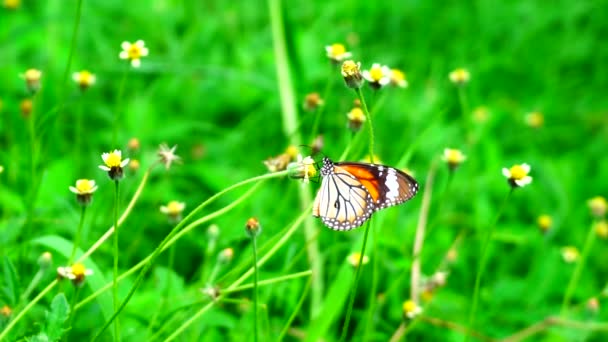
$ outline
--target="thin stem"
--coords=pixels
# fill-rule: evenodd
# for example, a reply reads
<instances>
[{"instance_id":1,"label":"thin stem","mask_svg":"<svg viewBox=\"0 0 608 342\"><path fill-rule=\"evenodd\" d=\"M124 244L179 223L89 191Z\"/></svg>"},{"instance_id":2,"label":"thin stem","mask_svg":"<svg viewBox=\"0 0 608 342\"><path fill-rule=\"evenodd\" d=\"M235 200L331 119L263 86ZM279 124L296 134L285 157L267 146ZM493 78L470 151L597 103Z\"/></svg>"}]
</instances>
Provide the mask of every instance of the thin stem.
<instances>
[{"instance_id":1,"label":"thin stem","mask_svg":"<svg viewBox=\"0 0 608 342\"><path fill-rule=\"evenodd\" d=\"M488 254L489 246L493 236L494 231L498 221L502 214L506 206L515 187L511 187L502 204L498 211L493 223L489 228L482 246L480 262L479 263L474 287L473 298L473 302L470 311L467 325L469 330L474 330L475 318L479 297L479 291L482 278L486 265ZM470 335L468 333L465 337L465 341L469 340Z\"/></svg>"},{"instance_id":2,"label":"thin stem","mask_svg":"<svg viewBox=\"0 0 608 342\"><path fill-rule=\"evenodd\" d=\"M372 121L372 117L369 112L365 99L362 92L361 88L355 88L355 91L361 103L361 107L365 115L369 133L369 146L370 162L374 164L374 133Z\"/></svg>"},{"instance_id":3,"label":"thin stem","mask_svg":"<svg viewBox=\"0 0 608 342\"><path fill-rule=\"evenodd\" d=\"M282 276L264 280L258 282L259 287L289 280L312 275L312 270L304 271ZM239 292L248 289L253 288L255 285L251 283L239 286L229 289L220 291L224 294Z\"/></svg>"},{"instance_id":4,"label":"thin stem","mask_svg":"<svg viewBox=\"0 0 608 342\"><path fill-rule=\"evenodd\" d=\"M421 274L421 253L423 245L432 195L432 189L437 168L437 163L435 159L432 164L428 173L424 190L420 212L417 226L412 255L413 259L411 269L411 292L410 297L415 303L419 303L419 299L420 291L419 287Z\"/></svg>"},{"instance_id":5,"label":"thin stem","mask_svg":"<svg viewBox=\"0 0 608 342\"><path fill-rule=\"evenodd\" d=\"M145 275L160 253L171 246L183 235L202 223L207 221L214 217L218 216L231 209L247 198L256 190L260 183L258 183L238 199L226 207L193 222L182 230L180 230L186 220L191 217L192 212L174 228L157 247L154 252L122 275L119 280L124 278L134 272L139 268L143 267L134 284L125 298L113 315L105 324L97 334L94 340L98 339L109 325L125 307L143 280ZM75 307L77 309L105 291L108 287L104 286L93 294L85 299ZM202 207L210 202L211 198L198 207L197 209ZM245 181L239 184L248 183Z\"/></svg>"},{"instance_id":6,"label":"thin stem","mask_svg":"<svg viewBox=\"0 0 608 342\"><path fill-rule=\"evenodd\" d=\"M252 244L254 264L254 279L253 298L254 306L253 310L254 318L253 322L254 328L254 341L257 342L258 338L258 277L257 254L257 250L256 237L254 232L251 237L252 239Z\"/></svg>"},{"instance_id":7,"label":"thin stem","mask_svg":"<svg viewBox=\"0 0 608 342\"><path fill-rule=\"evenodd\" d=\"M27 312L57 284L59 280L55 279L44 289L30 302L26 306L23 310L18 313L14 320L12 320L0 334L0 341L4 341L8 334L16 324L16 323L20 321Z\"/></svg>"},{"instance_id":8,"label":"thin stem","mask_svg":"<svg viewBox=\"0 0 608 342\"><path fill-rule=\"evenodd\" d=\"M341 337L339 341L345 341L347 336L348 328L356 295L356 291L359 281L361 273L362 265L362 261L364 256L369 233L371 225L371 218L367 223L364 234L362 247L360 254L359 262L355 272L355 280L350 289L350 295L349 302L346 315L345 320L343 324Z\"/></svg>"},{"instance_id":9,"label":"thin stem","mask_svg":"<svg viewBox=\"0 0 608 342\"><path fill-rule=\"evenodd\" d=\"M82 229L85 217L86 209L86 205L82 205L81 210L81 212L79 224L74 238L72 251L67 264L70 265L72 261L73 261L76 254L80 240L81 234Z\"/></svg>"},{"instance_id":10,"label":"thin stem","mask_svg":"<svg viewBox=\"0 0 608 342\"><path fill-rule=\"evenodd\" d=\"M35 288L40 282L41 279L45 272L45 271L46 270L41 267L40 267L37 272L32 279L32 280L28 286L21 296L21 301L25 301L31 294Z\"/></svg>"},{"instance_id":11,"label":"thin stem","mask_svg":"<svg viewBox=\"0 0 608 342\"><path fill-rule=\"evenodd\" d=\"M81 285L76 285L75 288L71 302L70 307L70 311L68 319L68 326L67 324L68 329L65 336L65 340L69 342L69 338L68 338L70 333L73 329L73 324L75 316L75 310L73 309L76 303L80 293L81 287Z\"/></svg>"},{"instance_id":12,"label":"thin stem","mask_svg":"<svg viewBox=\"0 0 608 342\"><path fill-rule=\"evenodd\" d=\"M114 232L113 245L114 249L113 276L113 296L114 312L117 313L119 309L118 281L118 261L119 257L118 234L118 229L115 229ZM119 181L115 179L115 191L114 214L114 227L118 227L119 185ZM119 321L117 317L114 326L114 338L116 341L120 341Z\"/></svg>"},{"instance_id":13,"label":"thin stem","mask_svg":"<svg viewBox=\"0 0 608 342\"><path fill-rule=\"evenodd\" d=\"M587 235L583 249L580 257L576 265L573 273L568 284L562 303L560 314L563 318L566 316L572 295L577 286L587 258L594 242L596 234L595 231L595 224L592 224L589 229Z\"/></svg>"},{"instance_id":14,"label":"thin stem","mask_svg":"<svg viewBox=\"0 0 608 342\"><path fill-rule=\"evenodd\" d=\"M368 342L370 330L373 330L374 321L375 303L376 295L378 284L378 262L380 258L378 254L377 245L377 230L373 230L372 249L371 256L372 262L371 266L372 280L372 284L371 289L369 293L369 303L367 311L367 317L365 327L363 334L363 340ZM361 264L362 256L359 261L360 266Z\"/></svg>"},{"instance_id":15,"label":"thin stem","mask_svg":"<svg viewBox=\"0 0 608 342\"><path fill-rule=\"evenodd\" d=\"M328 97L335 79L337 79L334 76L335 66L333 63L329 63L330 67L330 71L328 77L328 82L326 83L326 87L324 91L322 99L325 103L325 104L319 107L314 113L315 117L313 123L310 140L311 142L317 135L321 117L324 111L327 101L327 97Z\"/></svg>"},{"instance_id":16,"label":"thin stem","mask_svg":"<svg viewBox=\"0 0 608 342\"><path fill-rule=\"evenodd\" d=\"M282 341L285 336L287 333L289 328L299 312L310 289L311 285L312 278L309 278L303 291L301 296L292 313L288 319L284 327L279 335L277 339L277 341Z\"/></svg>"},{"instance_id":17,"label":"thin stem","mask_svg":"<svg viewBox=\"0 0 608 342\"><path fill-rule=\"evenodd\" d=\"M465 89L467 88L464 86L458 86L458 94L459 102L462 118L463 121L465 126L464 129L464 141L468 141L469 125L470 119L468 116L470 112L469 110L466 92Z\"/></svg>"},{"instance_id":18,"label":"thin stem","mask_svg":"<svg viewBox=\"0 0 608 342\"><path fill-rule=\"evenodd\" d=\"M83 150L82 145L83 116L84 100L84 96L85 92L83 90L76 115L75 135L74 139L75 141L75 145L77 165L77 169L79 172L83 172L82 153Z\"/></svg>"}]
</instances>

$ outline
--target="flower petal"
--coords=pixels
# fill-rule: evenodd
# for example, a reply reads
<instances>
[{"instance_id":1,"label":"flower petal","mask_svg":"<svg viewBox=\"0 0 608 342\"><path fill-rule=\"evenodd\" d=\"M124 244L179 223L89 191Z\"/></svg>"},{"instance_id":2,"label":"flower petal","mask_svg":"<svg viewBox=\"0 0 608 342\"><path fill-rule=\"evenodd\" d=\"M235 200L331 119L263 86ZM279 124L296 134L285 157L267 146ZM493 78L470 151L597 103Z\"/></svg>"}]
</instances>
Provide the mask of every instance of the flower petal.
<instances>
[{"instance_id":1,"label":"flower petal","mask_svg":"<svg viewBox=\"0 0 608 342\"><path fill-rule=\"evenodd\" d=\"M509 170L510 169L504 168L502 170L503 177L504 175L505 177L510 179L511 178L511 174Z\"/></svg>"},{"instance_id":2,"label":"flower petal","mask_svg":"<svg viewBox=\"0 0 608 342\"><path fill-rule=\"evenodd\" d=\"M525 172L526 174L530 172L531 168L529 164L525 163L523 163L522 165L521 163L521 167Z\"/></svg>"},{"instance_id":3,"label":"flower petal","mask_svg":"<svg viewBox=\"0 0 608 342\"><path fill-rule=\"evenodd\" d=\"M140 67L141 63L140 59L136 58L138 59L134 59L131 61L131 65L136 68Z\"/></svg>"},{"instance_id":4,"label":"flower petal","mask_svg":"<svg viewBox=\"0 0 608 342\"><path fill-rule=\"evenodd\" d=\"M121 43L121 48L124 50L129 50L131 47L131 43L130 43L126 41L125 41Z\"/></svg>"}]
</instances>

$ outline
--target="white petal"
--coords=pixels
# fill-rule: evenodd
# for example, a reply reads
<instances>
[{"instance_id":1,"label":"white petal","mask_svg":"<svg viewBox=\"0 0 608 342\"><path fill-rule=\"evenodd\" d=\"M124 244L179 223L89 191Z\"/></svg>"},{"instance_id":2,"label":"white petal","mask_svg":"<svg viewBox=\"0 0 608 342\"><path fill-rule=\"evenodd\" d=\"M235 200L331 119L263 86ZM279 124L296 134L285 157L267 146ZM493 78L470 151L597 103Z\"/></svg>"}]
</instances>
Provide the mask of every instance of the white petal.
<instances>
[{"instance_id":1,"label":"white petal","mask_svg":"<svg viewBox=\"0 0 608 342\"><path fill-rule=\"evenodd\" d=\"M131 65L136 68L140 67L141 64L140 59L134 59L131 61Z\"/></svg>"},{"instance_id":2,"label":"white petal","mask_svg":"<svg viewBox=\"0 0 608 342\"><path fill-rule=\"evenodd\" d=\"M510 179L511 178L511 174L509 170L510 169L504 168L502 170L503 177L504 175L505 177Z\"/></svg>"},{"instance_id":3,"label":"white petal","mask_svg":"<svg viewBox=\"0 0 608 342\"><path fill-rule=\"evenodd\" d=\"M110 171L112 170L108 167L104 165L99 165L99 168L102 170L106 171Z\"/></svg>"},{"instance_id":4,"label":"white petal","mask_svg":"<svg viewBox=\"0 0 608 342\"><path fill-rule=\"evenodd\" d=\"M125 41L121 43L121 48L124 50L129 50L131 47L131 43L130 43L126 41Z\"/></svg>"},{"instance_id":5,"label":"white petal","mask_svg":"<svg viewBox=\"0 0 608 342\"><path fill-rule=\"evenodd\" d=\"M352 53L350 52L346 52L340 56L343 59L350 58L352 55Z\"/></svg>"},{"instance_id":6,"label":"white petal","mask_svg":"<svg viewBox=\"0 0 608 342\"><path fill-rule=\"evenodd\" d=\"M374 81L371 77L370 72L367 70L363 70L362 73L363 79L364 77L367 81L371 82L375 82Z\"/></svg>"},{"instance_id":7,"label":"white petal","mask_svg":"<svg viewBox=\"0 0 608 342\"><path fill-rule=\"evenodd\" d=\"M142 47L143 49L145 44L143 40L137 40L135 43L135 45L141 49Z\"/></svg>"},{"instance_id":8,"label":"white petal","mask_svg":"<svg viewBox=\"0 0 608 342\"><path fill-rule=\"evenodd\" d=\"M108 157L109 157L109 153L102 153L102 159L104 162L104 163L106 162Z\"/></svg>"},{"instance_id":9,"label":"white petal","mask_svg":"<svg viewBox=\"0 0 608 342\"><path fill-rule=\"evenodd\" d=\"M120 164L121 167L125 167L129 162L130 160L131 159L127 158L123 160Z\"/></svg>"},{"instance_id":10,"label":"white petal","mask_svg":"<svg viewBox=\"0 0 608 342\"><path fill-rule=\"evenodd\" d=\"M69 190L74 193L77 194L81 193L74 187L73 186L69 186Z\"/></svg>"},{"instance_id":11,"label":"white petal","mask_svg":"<svg viewBox=\"0 0 608 342\"><path fill-rule=\"evenodd\" d=\"M72 77L74 81L79 82L80 80L80 73L78 72L74 72L76 73L73 73Z\"/></svg>"},{"instance_id":12,"label":"white petal","mask_svg":"<svg viewBox=\"0 0 608 342\"><path fill-rule=\"evenodd\" d=\"M122 59L128 59L128 53L125 51L121 51L119 54L119 58Z\"/></svg>"},{"instance_id":13,"label":"white petal","mask_svg":"<svg viewBox=\"0 0 608 342\"><path fill-rule=\"evenodd\" d=\"M140 54L142 56L148 56L149 51L148 48L143 47L142 49L141 47Z\"/></svg>"},{"instance_id":14,"label":"white petal","mask_svg":"<svg viewBox=\"0 0 608 342\"><path fill-rule=\"evenodd\" d=\"M522 164L521 165L522 169L524 170L526 174L530 172L530 168L531 169L529 164L524 163Z\"/></svg>"},{"instance_id":15,"label":"white petal","mask_svg":"<svg viewBox=\"0 0 608 342\"><path fill-rule=\"evenodd\" d=\"M381 68L381 67L379 63L373 63L371 68L370 69L370 70L376 68Z\"/></svg>"},{"instance_id":16,"label":"white petal","mask_svg":"<svg viewBox=\"0 0 608 342\"><path fill-rule=\"evenodd\" d=\"M164 214L167 214L169 211L167 206L161 206L160 208L160 212Z\"/></svg>"},{"instance_id":17,"label":"white petal","mask_svg":"<svg viewBox=\"0 0 608 342\"><path fill-rule=\"evenodd\" d=\"M331 54L332 48L332 47L328 45L329 46L325 46L326 53L329 55Z\"/></svg>"},{"instance_id":18,"label":"white petal","mask_svg":"<svg viewBox=\"0 0 608 342\"><path fill-rule=\"evenodd\" d=\"M390 83L390 78L386 77L384 77L382 78L377 82L381 85L384 86Z\"/></svg>"}]
</instances>

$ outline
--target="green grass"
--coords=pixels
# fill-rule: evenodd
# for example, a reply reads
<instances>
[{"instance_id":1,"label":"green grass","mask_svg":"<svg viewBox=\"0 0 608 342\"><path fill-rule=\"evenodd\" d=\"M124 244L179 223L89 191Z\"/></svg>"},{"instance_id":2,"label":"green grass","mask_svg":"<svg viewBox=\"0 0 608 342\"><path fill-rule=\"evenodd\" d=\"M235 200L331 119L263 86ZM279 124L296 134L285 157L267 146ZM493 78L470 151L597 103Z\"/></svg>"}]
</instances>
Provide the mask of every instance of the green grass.
<instances>
[{"instance_id":1,"label":"green grass","mask_svg":"<svg viewBox=\"0 0 608 342\"><path fill-rule=\"evenodd\" d=\"M0 318L0 340L22 340L49 325L46 314L54 297L63 291L71 304L75 289L67 279L54 285L55 269L68 263L82 211L68 187L81 178L94 179L99 186L87 211L78 244L77 260L113 225L115 186L100 166L102 153L119 148L125 157L141 161L141 168L120 180L119 216L143 185L119 230L119 299L133 293L120 315L121 340L178 341L253 340L253 288L241 286L253 283L252 244L244 229L247 218L257 217L264 229L257 238L259 274L257 318L259 340L310 340L339 341L347 314L350 290L357 286L346 340L386 341L405 331L407 340L464 341L483 244L510 186L500 170L525 161L532 166L533 184L514 191L492 231L474 319L474 331L493 340L519 341L517 333L529 327L539 330L529 341L603 341L608 335L606 307L607 240L588 234L593 221L586 200L598 195L608 197L608 160L606 156L608 129L608 44L604 44L608 19L606 1L557 1L550 6L539 1L481 1L465 4L418 1L387 2L173 1L83 1L81 12L59 0L40 2L25 1L17 10L0 9L0 243L0 305L12 308L12 316ZM289 145L309 144L316 115L301 110L305 95L314 91L326 97L318 128L325 141L323 153L333 159L361 160L370 150L367 128L354 135L347 128L346 116L357 94L345 87L338 66L331 66L325 55L325 45L343 43L365 70L375 61L405 71L409 88L384 88L375 94L367 85L361 90L373 116L375 153L384 164L412 169L423 190L410 202L374 214L366 250L371 262L362 268L359 283L345 257L361 250L365 227L348 232L331 231L309 213L318 186L280 175L259 178L214 198L177 228L189 230L160 245L175 226L158 209L173 199L187 203L184 216L222 190L268 172L261 161L284 152ZM80 290L68 340L91 340L112 316L113 243L111 237L83 262L95 272ZM449 179L448 167L441 162L435 176L420 263L422 275L430 276L440 269L449 271L446 285L435 290L431 301L422 301L423 314L413 322L403 320L402 303L410 298L413 249L427 175L446 147L461 149L468 157ZM35 97L33 115L27 120L20 114L20 102L30 96L20 75L30 68L43 70L42 89ZM143 39L150 52L137 70L118 58L121 42ZM168 169L153 166L144 184L142 178L156 161L158 144L177 145L182 162ZM84 68L97 75L97 83L83 94L71 80L71 74ZM565 264L559 250L568 244L585 250L584 264ZM471 71L471 79L460 95L447 73L461 66ZM53 266L38 276L38 257L45 251L53 252ZM524 118L531 111L541 111L545 121L541 128L528 127ZM220 295L215 302L202 292L213 272ZM553 217L553 228L544 235L535 224L541 213ZM490 113L485 123L476 122L469 110L485 105ZM234 249L234 259L216 267L221 250ZM592 313L585 304L591 297L598 297L601 310ZM131 137L139 139L142 148L132 152L126 146ZM457 239L455 261L445 262L446 255ZM220 228L215 241L206 231L212 223ZM113 326L101 334L99 340L113 340ZM35 303L31 301L51 283L51 289ZM108 290L99 296L90 296L106 285ZM35 286L27 298L21 296L29 286Z\"/></svg>"}]
</instances>

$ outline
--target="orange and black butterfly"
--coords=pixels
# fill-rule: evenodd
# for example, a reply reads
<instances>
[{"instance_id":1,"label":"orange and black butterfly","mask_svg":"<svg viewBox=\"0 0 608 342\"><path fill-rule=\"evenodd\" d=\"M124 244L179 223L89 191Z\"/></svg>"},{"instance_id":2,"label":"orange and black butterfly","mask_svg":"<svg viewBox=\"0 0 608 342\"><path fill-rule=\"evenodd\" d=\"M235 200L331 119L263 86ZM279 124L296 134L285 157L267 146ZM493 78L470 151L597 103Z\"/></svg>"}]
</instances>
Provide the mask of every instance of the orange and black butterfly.
<instances>
[{"instance_id":1,"label":"orange and black butterfly","mask_svg":"<svg viewBox=\"0 0 608 342\"><path fill-rule=\"evenodd\" d=\"M321 169L322 183L315 200L313 208L313 216L320 217L324 224L333 230L350 230L360 226L369 219L374 212L384 208L400 204L414 197L418 191L419 186L416 180L407 174L394 168L382 165L352 162L334 162L325 157Z\"/></svg>"}]
</instances>

